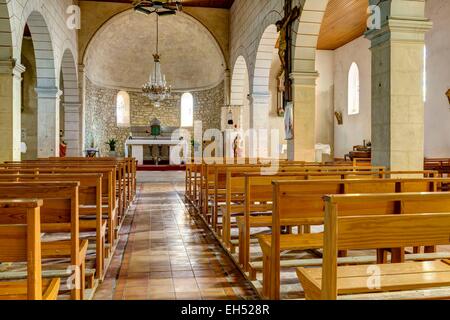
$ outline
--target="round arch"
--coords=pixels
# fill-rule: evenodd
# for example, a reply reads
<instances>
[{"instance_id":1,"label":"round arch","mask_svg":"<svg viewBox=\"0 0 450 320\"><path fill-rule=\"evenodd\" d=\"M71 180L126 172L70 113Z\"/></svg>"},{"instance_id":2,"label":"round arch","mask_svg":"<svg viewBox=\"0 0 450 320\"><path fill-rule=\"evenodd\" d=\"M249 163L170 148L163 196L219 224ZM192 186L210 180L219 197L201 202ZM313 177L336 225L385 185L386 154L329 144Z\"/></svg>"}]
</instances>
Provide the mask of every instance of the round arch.
<instances>
[{"instance_id":1,"label":"round arch","mask_svg":"<svg viewBox=\"0 0 450 320\"><path fill-rule=\"evenodd\" d=\"M64 139L67 146L67 156L81 156L81 130L82 130L80 118L81 118L81 107L78 77L77 66L75 58L73 53L70 49L66 49L63 54L61 62L61 67L60 72L61 78L60 82L62 86L61 106L64 113L63 123L64 133Z\"/></svg>"},{"instance_id":2,"label":"round arch","mask_svg":"<svg viewBox=\"0 0 450 320\"><path fill-rule=\"evenodd\" d=\"M236 112L239 112L239 125L241 129L245 130L249 129L250 125L250 120L249 101L248 99L250 91L249 74L247 63L244 57L241 54L236 60L233 68L231 82L231 89L230 104L236 107Z\"/></svg>"},{"instance_id":3,"label":"round arch","mask_svg":"<svg viewBox=\"0 0 450 320\"><path fill-rule=\"evenodd\" d=\"M153 23L156 23L155 16L147 17L137 14L132 10L127 10L116 15L99 29L91 40L83 59L87 77L94 85L120 90L124 89L131 92L140 91L141 84L147 80L150 67L150 58L155 51L148 44L156 41ZM189 15L181 13L174 16L160 20L160 30L164 30L160 35L160 46L165 64L164 72L172 86L172 92L196 91L214 88L223 83L225 76L225 68L227 63L218 43L208 30L200 23ZM105 66L117 62L116 67L123 71L125 69L133 71L133 77L128 73L121 78ZM125 23L136 36L131 38L122 30ZM124 43L135 49L124 54L125 47ZM184 64L178 66L180 70L176 69L176 64L167 62L184 61ZM190 48L184 55L179 48ZM127 61L133 61L137 62L127 67ZM127 37L123 41L117 40L122 37ZM205 65L210 65L206 69Z\"/></svg>"},{"instance_id":4,"label":"round arch","mask_svg":"<svg viewBox=\"0 0 450 320\"><path fill-rule=\"evenodd\" d=\"M293 29L297 31L294 41L293 55L294 59L293 64L293 72L309 72L316 73L315 66L316 51L322 23L329 0L323 0L319 1L315 0L301 0L302 10L297 26Z\"/></svg>"},{"instance_id":5,"label":"round arch","mask_svg":"<svg viewBox=\"0 0 450 320\"><path fill-rule=\"evenodd\" d=\"M273 54L278 38L278 34L277 27L273 24L267 27L264 32L259 43L256 55L253 82L253 94L265 95L269 95L269 90L270 72L273 58Z\"/></svg>"},{"instance_id":6,"label":"round arch","mask_svg":"<svg viewBox=\"0 0 450 320\"><path fill-rule=\"evenodd\" d=\"M126 14L130 11L135 10L131 8L132 9L127 9L118 13L114 15L102 24L95 32L89 40L82 53L81 61L85 64L86 63L87 53L90 46L93 41L112 21ZM183 17L186 17L193 21L204 29L214 44L221 54L222 61L225 71L228 65L226 61L224 51L219 44L217 39L205 25L197 19L191 15L180 11L177 15L183 15Z\"/></svg>"},{"instance_id":7,"label":"round arch","mask_svg":"<svg viewBox=\"0 0 450 320\"><path fill-rule=\"evenodd\" d=\"M42 14L37 11L31 11L23 26L19 44L21 47L24 34L25 25L28 25L30 32L35 53L36 73L36 90L38 102L37 123L38 123L37 136L37 156L40 158L55 156L59 156L59 146L60 142L59 131L59 98L61 93L57 81L55 63L55 56L53 48L53 44L47 22Z\"/></svg>"},{"instance_id":8,"label":"round arch","mask_svg":"<svg viewBox=\"0 0 450 320\"><path fill-rule=\"evenodd\" d=\"M232 73L231 86L231 105L236 105L243 106L249 92L249 74L246 60L243 56L239 56L236 60L233 69Z\"/></svg>"}]
</instances>

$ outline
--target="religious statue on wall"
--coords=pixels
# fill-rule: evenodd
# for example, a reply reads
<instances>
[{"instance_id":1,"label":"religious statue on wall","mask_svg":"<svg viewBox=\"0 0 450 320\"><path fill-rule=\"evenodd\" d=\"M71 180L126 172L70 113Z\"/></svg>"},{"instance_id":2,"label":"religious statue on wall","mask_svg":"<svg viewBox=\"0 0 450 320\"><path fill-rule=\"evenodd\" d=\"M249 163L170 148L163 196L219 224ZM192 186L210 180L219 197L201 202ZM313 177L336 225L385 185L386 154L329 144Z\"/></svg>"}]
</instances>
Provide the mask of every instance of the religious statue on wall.
<instances>
[{"instance_id":1,"label":"religious statue on wall","mask_svg":"<svg viewBox=\"0 0 450 320\"><path fill-rule=\"evenodd\" d=\"M285 70L281 69L280 73L278 73L277 82L277 114L279 117L283 117L285 113L284 107L284 103L285 85Z\"/></svg>"},{"instance_id":2,"label":"religious statue on wall","mask_svg":"<svg viewBox=\"0 0 450 320\"><path fill-rule=\"evenodd\" d=\"M285 132L286 140L292 140L294 139L294 135L293 112L293 104L292 102L288 102L285 109Z\"/></svg>"},{"instance_id":3,"label":"religious statue on wall","mask_svg":"<svg viewBox=\"0 0 450 320\"><path fill-rule=\"evenodd\" d=\"M279 36L275 47L278 49L278 54L281 64L281 69L277 76L278 86L278 95L277 112L278 116L284 116L285 112L286 103L292 99L290 85L291 87L289 76L291 72L291 56L290 52L292 45L291 37L292 25L300 16L301 10L298 6L292 7L292 0L285 0L284 12L285 12L284 18L276 22L276 25Z\"/></svg>"},{"instance_id":4,"label":"religious statue on wall","mask_svg":"<svg viewBox=\"0 0 450 320\"><path fill-rule=\"evenodd\" d=\"M287 69L288 63L286 58L286 54L288 49L288 26L296 20L300 15L300 8L296 6L291 10L289 14L282 19L276 22L277 30L279 32L279 36L276 47L278 50L279 57L282 64L282 68L283 72Z\"/></svg>"},{"instance_id":5,"label":"religious statue on wall","mask_svg":"<svg viewBox=\"0 0 450 320\"><path fill-rule=\"evenodd\" d=\"M242 140L240 134L238 133L235 138L233 142L233 155L235 159L242 158ZM235 129L237 129L236 127Z\"/></svg>"}]
</instances>

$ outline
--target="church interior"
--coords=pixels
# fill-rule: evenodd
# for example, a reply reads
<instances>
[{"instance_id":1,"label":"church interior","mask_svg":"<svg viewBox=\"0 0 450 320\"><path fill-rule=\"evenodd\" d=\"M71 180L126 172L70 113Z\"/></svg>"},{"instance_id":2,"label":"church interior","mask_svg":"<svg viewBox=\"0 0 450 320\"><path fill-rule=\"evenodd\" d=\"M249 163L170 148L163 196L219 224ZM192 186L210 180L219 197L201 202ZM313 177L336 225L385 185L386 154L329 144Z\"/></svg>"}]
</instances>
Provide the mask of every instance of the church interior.
<instances>
[{"instance_id":1,"label":"church interior","mask_svg":"<svg viewBox=\"0 0 450 320\"><path fill-rule=\"evenodd\" d=\"M73 0L0 0L0 134L4 139L0 146L0 300L450 300L450 5L449 0Z\"/></svg>"}]
</instances>

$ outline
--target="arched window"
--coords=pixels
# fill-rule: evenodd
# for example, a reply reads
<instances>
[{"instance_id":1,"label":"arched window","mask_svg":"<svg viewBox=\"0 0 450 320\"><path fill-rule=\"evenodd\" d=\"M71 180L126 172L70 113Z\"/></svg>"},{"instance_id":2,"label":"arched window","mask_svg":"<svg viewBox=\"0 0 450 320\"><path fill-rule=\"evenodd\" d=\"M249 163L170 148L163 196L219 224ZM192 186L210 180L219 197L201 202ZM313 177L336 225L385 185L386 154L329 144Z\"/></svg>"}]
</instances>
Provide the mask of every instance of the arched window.
<instances>
[{"instance_id":1,"label":"arched window","mask_svg":"<svg viewBox=\"0 0 450 320\"><path fill-rule=\"evenodd\" d=\"M184 93L181 98L181 127L192 127L193 125L194 102L193 95L190 93Z\"/></svg>"},{"instance_id":2,"label":"arched window","mask_svg":"<svg viewBox=\"0 0 450 320\"><path fill-rule=\"evenodd\" d=\"M124 91L120 91L117 95L116 105L117 125L117 126L122 127L129 127L130 125L130 98L128 93Z\"/></svg>"},{"instance_id":3,"label":"arched window","mask_svg":"<svg viewBox=\"0 0 450 320\"><path fill-rule=\"evenodd\" d=\"M356 63L352 63L349 71L348 78L348 115L355 115L359 114L360 110L360 88L359 71L358 67Z\"/></svg>"}]
</instances>

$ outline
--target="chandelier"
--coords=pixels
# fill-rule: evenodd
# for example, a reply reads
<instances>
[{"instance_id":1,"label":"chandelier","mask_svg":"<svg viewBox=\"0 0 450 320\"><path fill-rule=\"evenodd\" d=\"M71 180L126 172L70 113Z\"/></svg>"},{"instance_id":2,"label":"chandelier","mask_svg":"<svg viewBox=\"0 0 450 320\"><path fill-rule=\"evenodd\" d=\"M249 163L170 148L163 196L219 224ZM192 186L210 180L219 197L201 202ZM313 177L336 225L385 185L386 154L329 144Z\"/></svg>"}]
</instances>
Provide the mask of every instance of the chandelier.
<instances>
[{"instance_id":1,"label":"chandelier","mask_svg":"<svg viewBox=\"0 0 450 320\"><path fill-rule=\"evenodd\" d=\"M156 18L156 52L153 56L154 60L154 67L153 71L150 75L149 80L145 85L144 83L142 90L144 95L150 99L154 103L155 107L160 107L161 102L171 97L171 86L167 86L166 78L164 74L162 74L160 61L159 46L159 16L157 13Z\"/></svg>"}]
</instances>

